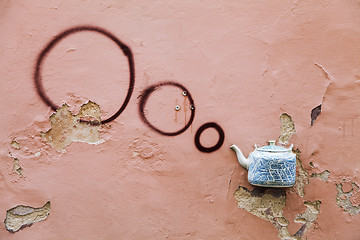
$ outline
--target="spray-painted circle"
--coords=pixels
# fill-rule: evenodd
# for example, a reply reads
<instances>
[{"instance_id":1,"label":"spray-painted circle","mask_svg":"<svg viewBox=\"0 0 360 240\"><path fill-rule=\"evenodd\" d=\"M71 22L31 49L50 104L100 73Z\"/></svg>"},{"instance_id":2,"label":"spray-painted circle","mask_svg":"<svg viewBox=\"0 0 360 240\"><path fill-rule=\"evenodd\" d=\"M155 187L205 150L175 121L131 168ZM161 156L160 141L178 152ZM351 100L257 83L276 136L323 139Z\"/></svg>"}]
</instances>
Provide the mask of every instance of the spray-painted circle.
<instances>
[{"instance_id":1,"label":"spray-painted circle","mask_svg":"<svg viewBox=\"0 0 360 240\"><path fill-rule=\"evenodd\" d=\"M195 138L195 144L198 150L202 152L209 153L213 152L219 149L222 145L224 141L225 137L224 131L222 129L219 125L213 122L208 122L210 123L206 123L199 128L196 133ZM200 142L200 137L203 131L209 128L213 128L217 131L219 135L219 139L217 143L214 146L210 147L204 147Z\"/></svg>"},{"instance_id":2,"label":"spray-painted circle","mask_svg":"<svg viewBox=\"0 0 360 240\"><path fill-rule=\"evenodd\" d=\"M102 124L110 122L117 118L125 109L130 100L134 88L135 80L135 68L134 64L133 55L129 47L123 43L111 33L101 28L93 26L78 26L64 31L59 34L52 39L41 52L38 57L34 74L34 81L37 92L42 100L55 112L58 107L50 99L46 94L43 87L42 83L41 72L41 67L44 60L49 53L52 48L56 46L61 40L70 35L74 33L85 31L90 31L94 32L99 33L113 41L122 50L123 54L127 57L129 66L129 85L127 95L123 103L118 111L107 119L101 121Z\"/></svg>"},{"instance_id":3,"label":"spray-painted circle","mask_svg":"<svg viewBox=\"0 0 360 240\"><path fill-rule=\"evenodd\" d=\"M174 86L181 89L184 93L185 90L187 92L187 96L191 106L194 106L194 102L191 95L187 89L185 87L178 83L174 82L162 82L157 84L149 86L149 87L145 89L141 96L141 98L139 104L139 113L143 122L155 131L163 135L170 136L174 136L178 135L182 133L188 129L192 123L195 116L195 108L191 109L191 115L189 120L185 127L175 132L166 132L159 129L149 122L145 115L145 111L144 110L146 103L148 99L151 94L152 93L160 87L165 86Z\"/></svg>"}]
</instances>

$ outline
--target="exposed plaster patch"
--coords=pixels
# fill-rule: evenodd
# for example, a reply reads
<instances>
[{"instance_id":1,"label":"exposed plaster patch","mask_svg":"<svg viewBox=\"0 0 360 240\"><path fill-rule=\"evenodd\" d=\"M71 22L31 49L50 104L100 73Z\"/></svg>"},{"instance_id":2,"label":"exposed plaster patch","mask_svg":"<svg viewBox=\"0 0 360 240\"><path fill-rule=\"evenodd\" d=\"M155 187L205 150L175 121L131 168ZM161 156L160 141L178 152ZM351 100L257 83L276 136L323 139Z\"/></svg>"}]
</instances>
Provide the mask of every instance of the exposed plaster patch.
<instances>
[{"instance_id":1,"label":"exposed plaster patch","mask_svg":"<svg viewBox=\"0 0 360 240\"><path fill-rule=\"evenodd\" d=\"M304 202L304 204L307 208L305 212L297 215L294 222L302 223L302 227L293 236L289 234L288 225L289 221L283 214L283 210L286 204L286 195L285 190L278 188L268 188L256 187L253 191L249 191L246 187L239 186L239 187L234 194L238 207L244 209L250 213L260 218L270 222L275 226L279 233L278 235L281 240L301 240L307 229L309 229L315 221L319 212L321 202L317 200L313 202Z\"/></svg>"},{"instance_id":2,"label":"exposed plaster patch","mask_svg":"<svg viewBox=\"0 0 360 240\"><path fill-rule=\"evenodd\" d=\"M304 213L299 214L296 216L294 221L297 223L299 223L303 224L301 228L298 230L294 236L297 237L302 237L305 232L314 224L317 217L320 212L320 209L321 201L317 200L313 202L307 201L304 202L304 205L307 207Z\"/></svg>"},{"instance_id":3,"label":"exposed plaster patch","mask_svg":"<svg viewBox=\"0 0 360 240\"><path fill-rule=\"evenodd\" d=\"M296 155L297 176L296 179L294 187L296 191L300 197L304 197L305 193L305 186L309 184L308 173L303 167L300 158L300 153L301 153L299 149L294 149L293 151ZM294 121L292 120L291 116L285 113L284 113L280 116L281 126L281 131L279 139L279 142L284 145L288 145L290 137L296 132L295 127Z\"/></svg>"},{"instance_id":4,"label":"exposed plaster patch","mask_svg":"<svg viewBox=\"0 0 360 240\"><path fill-rule=\"evenodd\" d=\"M100 138L99 130L101 127L100 111L100 107L96 103L89 101L89 102L81 106L78 114L74 115L68 110L69 106L65 104L60 108L55 113L50 116L51 127L52 128L45 133L41 133L44 140L58 151L63 151L73 142L84 142L92 144L98 144L103 142Z\"/></svg>"},{"instance_id":5,"label":"exposed plaster patch","mask_svg":"<svg viewBox=\"0 0 360 240\"><path fill-rule=\"evenodd\" d=\"M301 153L299 149L296 149L292 151L296 154L296 158L297 174L296 179L294 187L296 191L300 197L304 197L305 193L305 188L309 183L309 181L308 172L304 169L300 159L300 153Z\"/></svg>"},{"instance_id":6,"label":"exposed plaster patch","mask_svg":"<svg viewBox=\"0 0 360 240\"><path fill-rule=\"evenodd\" d=\"M317 118L321 113L321 103L320 105L316 107L313 110L312 108L311 115L311 125L312 127L315 122Z\"/></svg>"},{"instance_id":7,"label":"exposed plaster patch","mask_svg":"<svg viewBox=\"0 0 360 240\"><path fill-rule=\"evenodd\" d=\"M20 148L20 145L17 141L13 140L10 144L12 148L16 149L17 150L21 149Z\"/></svg>"},{"instance_id":8,"label":"exposed plaster patch","mask_svg":"<svg viewBox=\"0 0 360 240\"><path fill-rule=\"evenodd\" d=\"M235 191L234 195L237 202L238 207L244 209L249 212L258 217L271 222L275 223L277 218L284 218L283 213L283 209L285 205L286 196L285 191L280 188L265 188L257 187L252 191L250 191L246 188L241 186Z\"/></svg>"},{"instance_id":9,"label":"exposed plaster patch","mask_svg":"<svg viewBox=\"0 0 360 240\"><path fill-rule=\"evenodd\" d=\"M311 176L313 178L317 178L326 182L328 179L330 175L330 171L326 170L322 171L324 172L318 173L312 173Z\"/></svg>"},{"instance_id":10,"label":"exposed plaster patch","mask_svg":"<svg viewBox=\"0 0 360 240\"><path fill-rule=\"evenodd\" d=\"M19 162L19 159L17 158L13 158L14 160L14 164L13 169L12 171L18 174L22 177L23 177L23 169Z\"/></svg>"},{"instance_id":11,"label":"exposed plaster patch","mask_svg":"<svg viewBox=\"0 0 360 240\"><path fill-rule=\"evenodd\" d=\"M351 183L351 190L347 191L344 191L343 187L343 183L335 184L338 192L337 191L336 201L337 205L344 210L344 212L351 214L349 215L354 215L359 214L360 210L360 204L354 205L354 199L359 193L359 187L356 183L352 182Z\"/></svg>"},{"instance_id":12,"label":"exposed plaster patch","mask_svg":"<svg viewBox=\"0 0 360 240\"><path fill-rule=\"evenodd\" d=\"M39 208L34 208L29 206L19 205L7 211L6 216L4 223L6 228L9 232L14 233L28 226L30 226L34 223L42 221L46 219L50 213L51 208L50 201L48 201L43 207Z\"/></svg>"},{"instance_id":13,"label":"exposed plaster patch","mask_svg":"<svg viewBox=\"0 0 360 240\"><path fill-rule=\"evenodd\" d=\"M280 116L281 126L281 133L279 139L279 143L284 144L282 145L287 145L291 136L296 132L295 127L295 125L292 119L288 114L284 113Z\"/></svg>"},{"instance_id":14,"label":"exposed plaster patch","mask_svg":"<svg viewBox=\"0 0 360 240\"><path fill-rule=\"evenodd\" d=\"M10 155L12 162L14 158L18 159L20 164L24 161L29 161L36 160L36 163L41 164L48 164L57 160L61 158L61 154L55 154L55 149L42 138L41 133L45 130L50 128L49 118L43 117L26 126L24 126L22 130L19 130L11 136L17 143L14 146L14 142L11 142L7 151L2 151L1 154L4 155ZM21 147L19 149L13 148L17 145ZM107 126L103 125L102 127Z\"/></svg>"},{"instance_id":15,"label":"exposed plaster patch","mask_svg":"<svg viewBox=\"0 0 360 240\"><path fill-rule=\"evenodd\" d=\"M241 186L235 191L234 195L237 202L238 207L244 209L250 213L260 218L270 222L274 225L279 232L278 237L283 240L296 240L297 238L291 236L287 228L288 222L287 218L283 214L283 210L286 204L286 194L284 190L280 188L263 188L257 187L252 191L250 191L246 188Z\"/></svg>"},{"instance_id":16,"label":"exposed plaster patch","mask_svg":"<svg viewBox=\"0 0 360 240\"><path fill-rule=\"evenodd\" d=\"M24 177L23 173L23 169L18 158L14 157L13 156L11 152L9 152L10 157L13 159L13 165L12 172L17 173L20 177Z\"/></svg>"}]
</instances>

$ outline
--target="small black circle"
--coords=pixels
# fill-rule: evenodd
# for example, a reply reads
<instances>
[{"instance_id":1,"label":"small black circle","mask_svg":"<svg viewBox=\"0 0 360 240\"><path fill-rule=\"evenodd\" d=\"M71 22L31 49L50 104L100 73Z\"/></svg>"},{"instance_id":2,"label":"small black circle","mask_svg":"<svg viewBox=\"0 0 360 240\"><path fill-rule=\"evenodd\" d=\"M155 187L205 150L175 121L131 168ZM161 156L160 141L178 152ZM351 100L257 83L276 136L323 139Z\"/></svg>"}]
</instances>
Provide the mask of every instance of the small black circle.
<instances>
[{"instance_id":1,"label":"small black circle","mask_svg":"<svg viewBox=\"0 0 360 240\"><path fill-rule=\"evenodd\" d=\"M135 80L135 69L134 64L133 55L129 47L123 43L116 37L112 34L106 30L99 27L91 26L77 26L64 31L57 35L46 46L40 53L37 60L34 75L34 79L35 85L37 92L42 100L54 111L58 110L58 106L54 104L46 94L42 84L41 71L41 67L44 60L49 53L52 48L56 46L62 39L74 33L84 31L90 31L99 33L103 35L111 40L122 50L123 54L127 57L129 66L129 86L126 98L118 111L107 119L101 121L102 124L110 122L117 118L125 109L130 100L134 88Z\"/></svg>"},{"instance_id":2,"label":"small black circle","mask_svg":"<svg viewBox=\"0 0 360 240\"><path fill-rule=\"evenodd\" d=\"M174 82L168 81L152 85L145 89L141 96L141 98L139 104L139 113L143 122L155 131L163 135L170 136L175 136L180 134L187 130L191 125L194 119L195 115L195 108L191 110L191 115L189 120L185 127L175 132L166 132L161 130L157 128L149 122L145 115L145 108L144 110L147 101L151 93L152 93L159 88L163 86L174 86L181 89L184 93L186 90L188 99L189 99L190 105L194 105L194 102L191 95L187 89L183 86L181 84Z\"/></svg>"},{"instance_id":3,"label":"small black circle","mask_svg":"<svg viewBox=\"0 0 360 240\"><path fill-rule=\"evenodd\" d=\"M202 152L209 153L213 152L219 149L222 145L224 141L225 137L224 131L222 129L217 123L213 122L209 122L202 125L197 131L195 137L195 144L198 150ZM217 131L219 135L219 139L218 141L214 146L210 147L204 147L200 142L200 137L203 131L209 128L213 128Z\"/></svg>"}]
</instances>

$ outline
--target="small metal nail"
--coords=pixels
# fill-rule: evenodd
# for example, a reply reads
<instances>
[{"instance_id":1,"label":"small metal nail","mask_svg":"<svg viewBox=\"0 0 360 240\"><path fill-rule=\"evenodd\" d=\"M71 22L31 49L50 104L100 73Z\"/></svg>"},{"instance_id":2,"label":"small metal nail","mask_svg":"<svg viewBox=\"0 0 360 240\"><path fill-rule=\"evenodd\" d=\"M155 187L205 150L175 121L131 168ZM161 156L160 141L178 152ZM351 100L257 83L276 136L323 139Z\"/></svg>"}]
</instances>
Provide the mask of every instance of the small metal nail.
<instances>
[{"instance_id":1,"label":"small metal nail","mask_svg":"<svg viewBox=\"0 0 360 240\"><path fill-rule=\"evenodd\" d=\"M187 96L188 92L187 94L187 91L183 91L182 94L183 96Z\"/></svg>"},{"instance_id":2,"label":"small metal nail","mask_svg":"<svg viewBox=\"0 0 360 240\"><path fill-rule=\"evenodd\" d=\"M176 111L178 111L182 108L178 105L176 105L175 108Z\"/></svg>"},{"instance_id":3,"label":"small metal nail","mask_svg":"<svg viewBox=\"0 0 360 240\"><path fill-rule=\"evenodd\" d=\"M192 103L190 106L191 111L192 110L196 109L195 108L195 107Z\"/></svg>"}]
</instances>

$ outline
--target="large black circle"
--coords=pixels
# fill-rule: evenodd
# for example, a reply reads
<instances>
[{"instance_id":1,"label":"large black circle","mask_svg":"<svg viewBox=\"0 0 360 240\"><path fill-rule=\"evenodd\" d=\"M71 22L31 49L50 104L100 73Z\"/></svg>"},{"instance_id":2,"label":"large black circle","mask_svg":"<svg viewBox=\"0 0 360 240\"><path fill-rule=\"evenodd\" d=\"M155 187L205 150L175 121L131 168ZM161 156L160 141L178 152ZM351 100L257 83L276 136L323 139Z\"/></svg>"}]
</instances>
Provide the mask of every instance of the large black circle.
<instances>
[{"instance_id":1,"label":"large black circle","mask_svg":"<svg viewBox=\"0 0 360 240\"><path fill-rule=\"evenodd\" d=\"M143 122L155 131L163 135L170 136L175 136L180 134L187 130L189 128L193 121L195 116L195 110L193 98L187 89L179 83L169 81L167 82L163 82L156 84L152 85L145 89L141 96L141 98L139 104L139 113ZM147 101L151 93L152 93L160 87L162 87L163 86L174 86L180 88L183 92L186 91L187 95L186 95L188 98L191 105L190 109L191 111L191 115L189 120L185 127L175 132L166 132L161 130L157 128L149 122L145 115L144 109Z\"/></svg>"},{"instance_id":2,"label":"large black circle","mask_svg":"<svg viewBox=\"0 0 360 240\"><path fill-rule=\"evenodd\" d=\"M196 133L195 138L195 144L198 150L202 152L209 153L213 152L219 149L222 145L224 141L225 137L224 131L222 129L219 125L214 122L208 122L210 123L206 123L199 128ZM217 131L219 135L219 139L217 143L214 146L210 147L204 147L200 142L200 137L203 131L209 128L213 128Z\"/></svg>"},{"instance_id":3,"label":"large black circle","mask_svg":"<svg viewBox=\"0 0 360 240\"><path fill-rule=\"evenodd\" d=\"M36 90L40 97L52 110L56 111L58 108L50 99L46 94L43 87L42 83L41 72L41 66L44 60L49 53L52 48L64 38L74 33L84 31L90 31L99 33L103 35L111 40L117 44L127 58L129 66L129 86L126 98L118 111L113 115L106 119L101 121L102 124L110 122L117 118L125 109L130 100L134 88L135 80L135 69L134 64L133 55L129 47L123 43L117 38L112 34L106 30L99 27L91 26L77 26L64 31L57 35L46 46L41 52L38 57L36 64L34 75L34 79Z\"/></svg>"}]
</instances>

